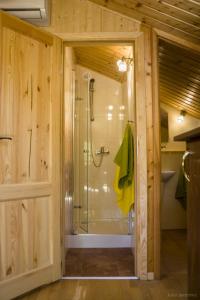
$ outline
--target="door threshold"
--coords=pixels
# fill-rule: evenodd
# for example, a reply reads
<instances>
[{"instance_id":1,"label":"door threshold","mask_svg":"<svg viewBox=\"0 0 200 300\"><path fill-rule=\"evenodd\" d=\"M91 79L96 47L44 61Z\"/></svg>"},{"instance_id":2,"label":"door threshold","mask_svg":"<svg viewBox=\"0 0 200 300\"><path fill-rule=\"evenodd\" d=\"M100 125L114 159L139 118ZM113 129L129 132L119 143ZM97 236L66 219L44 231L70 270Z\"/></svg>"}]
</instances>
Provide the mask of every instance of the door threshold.
<instances>
[{"instance_id":1,"label":"door threshold","mask_svg":"<svg viewBox=\"0 0 200 300\"><path fill-rule=\"evenodd\" d=\"M62 280L138 280L139 278L135 276L64 276L63 275Z\"/></svg>"}]
</instances>

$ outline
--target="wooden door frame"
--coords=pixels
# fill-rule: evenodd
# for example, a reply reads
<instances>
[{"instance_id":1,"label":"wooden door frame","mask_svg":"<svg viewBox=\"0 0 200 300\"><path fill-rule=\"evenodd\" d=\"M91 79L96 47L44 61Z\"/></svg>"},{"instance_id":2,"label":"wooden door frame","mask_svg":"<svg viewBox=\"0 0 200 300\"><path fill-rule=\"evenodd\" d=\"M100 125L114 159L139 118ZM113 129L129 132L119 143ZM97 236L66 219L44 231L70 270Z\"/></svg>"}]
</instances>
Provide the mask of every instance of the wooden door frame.
<instances>
[{"instance_id":1,"label":"wooden door frame","mask_svg":"<svg viewBox=\"0 0 200 300\"><path fill-rule=\"evenodd\" d=\"M136 136L135 140L137 161L136 164L136 183L135 187L136 207L135 235L136 239L135 254L136 263L135 266L136 276L140 279L144 280L148 279L147 272L147 195L148 186L147 179L147 133L146 118L143 113L146 112L146 101L148 96L144 88L146 83L145 76L145 47L144 38L145 40L144 32L129 33L117 32L108 33L110 32L90 33L73 33L65 34L64 41L67 46L83 43L118 43L125 43L133 45L134 53L135 74L134 75L134 92L136 101L136 112L135 116L136 124ZM136 200L140 198L140 202ZM64 200L64 194L63 196L63 202Z\"/></svg>"},{"instance_id":2,"label":"wooden door frame","mask_svg":"<svg viewBox=\"0 0 200 300\"><path fill-rule=\"evenodd\" d=\"M187 48L194 51L200 52L200 46L194 43L173 35L154 28L152 31L152 54L153 78L152 76L153 84L153 104L152 102L153 107L154 131L153 135L154 145L154 184L153 211L150 217L153 221L153 233L154 241L153 245L154 259L154 272L155 278L160 279L160 273L161 239L161 215L160 211L161 205L161 188L159 183L161 182L161 151L160 144L161 146L160 131L160 112L159 89L159 76L158 53L158 45L159 39L163 39L178 46L183 48Z\"/></svg>"}]
</instances>

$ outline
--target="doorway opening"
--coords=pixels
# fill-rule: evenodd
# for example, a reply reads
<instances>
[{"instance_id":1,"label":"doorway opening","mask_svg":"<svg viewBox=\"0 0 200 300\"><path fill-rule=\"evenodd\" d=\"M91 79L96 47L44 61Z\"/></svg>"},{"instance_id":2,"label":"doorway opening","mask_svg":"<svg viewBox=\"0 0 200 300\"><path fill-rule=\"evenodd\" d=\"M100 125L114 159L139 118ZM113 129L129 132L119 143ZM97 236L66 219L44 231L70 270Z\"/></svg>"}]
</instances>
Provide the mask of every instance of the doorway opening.
<instances>
[{"instance_id":1,"label":"doorway opening","mask_svg":"<svg viewBox=\"0 0 200 300\"><path fill-rule=\"evenodd\" d=\"M133 277L135 273L134 253L135 243L134 225L135 221L134 205L129 202L128 207L118 207L115 183L117 166L114 161L124 137L128 125L134 138L135 126L134 77L134 56L132 44L124 43L91 43L83 44L68 45L65 47L64 66L64 91L65 95L64 120L64 142L64 158L64 188L67 192L65 196L65 211L64 232L66 256L63 275L67 277L73 276L77 277L84 276L108 276ZM127 71L119 72L118 65L120 60L126 63ZM134 191L132 187L132 197L134 200ZM134 152L132 152L132 160L134 160ZM135 176L133 171L133 183Z\"/></svg>"},{"instance_id":2,"label":"doorway opening","mask_svg":"<svg viewBox=\"0 0 200 300\"><path fill-rule=\"evenodd\" d=\"M187 292L188 268L188 259L190 250L188 241L191 221L188 217L187 188L187 181L185 178L182 166L183 156L186 150L186 143L183 141L176 141L176 136L200 126L200 107L199 103L200 87L199 81L200 55L188 48L184 48L177 44L171 43L167 40L161 38L158 40L159 76L160 125L161 139L161 277L180 276L181 276L181 284L182 292Z\"/></svg>"}]
</instances>

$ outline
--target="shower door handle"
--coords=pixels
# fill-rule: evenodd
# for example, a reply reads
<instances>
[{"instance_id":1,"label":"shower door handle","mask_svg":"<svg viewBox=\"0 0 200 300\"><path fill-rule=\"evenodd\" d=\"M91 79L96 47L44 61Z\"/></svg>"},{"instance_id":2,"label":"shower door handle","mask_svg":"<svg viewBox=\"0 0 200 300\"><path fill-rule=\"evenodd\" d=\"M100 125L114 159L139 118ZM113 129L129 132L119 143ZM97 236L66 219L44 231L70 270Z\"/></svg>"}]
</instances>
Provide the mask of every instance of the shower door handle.
<instances>
[{"instance_id":1,"label":"shower door handle","mask_svg":"<svg viewBox=\"0 0 200 300\"><path fill-rule=\"evenodd\" d=\"M182 168L185 179L189 182L190 182L190 178L188 174L186 173L185 168L185 163L186 159L189 155L193 155L195 153L191 151L186 151L183 156L182 159Z\"/></svg>"}]
</instances>

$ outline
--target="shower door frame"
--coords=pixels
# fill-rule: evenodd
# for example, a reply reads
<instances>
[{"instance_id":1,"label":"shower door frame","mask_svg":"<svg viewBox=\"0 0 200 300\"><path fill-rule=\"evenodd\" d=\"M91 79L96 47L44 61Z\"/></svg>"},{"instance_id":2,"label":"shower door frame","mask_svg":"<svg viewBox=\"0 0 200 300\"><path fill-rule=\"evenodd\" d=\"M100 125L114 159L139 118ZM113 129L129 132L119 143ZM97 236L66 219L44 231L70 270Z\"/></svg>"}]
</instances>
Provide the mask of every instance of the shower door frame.
<instances>
[{"instance_id":1,"label":"shower door frame","mask_svg":"<svg viewBox=\"0 0 200 300\"><path fill-rule=\"evenodd\" d=\"M127 32L129 33L119 32L79 33L65 34L64 41L64 46L68 47L84 45L105 44L103 45L115 43L117 44L124 43L132 45L134 50L134 88L133 86L134 93L133 106L135 103L135 119L136 123L135 128L135 158L136 162L135 175L136 182L135 187L135 224L134 228L135 244L134 252L135 260L135 273L138 278L142 280L150 279L148 275L147 263L147 248L148 244L147 229L148 224L147 223L148 216L147 215L147 198L148 194L147 171L147 132L146 111L146 107L148 99L146 88L147 83L145 74L146 70L145 53L145 31L138 32ZM64 200L64 194L63 196L63 202ZM65 214L63 213L63 219Z\"/></svg>"}]
</instances>

